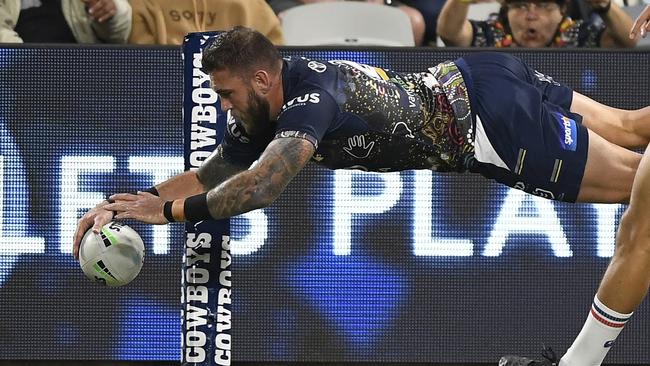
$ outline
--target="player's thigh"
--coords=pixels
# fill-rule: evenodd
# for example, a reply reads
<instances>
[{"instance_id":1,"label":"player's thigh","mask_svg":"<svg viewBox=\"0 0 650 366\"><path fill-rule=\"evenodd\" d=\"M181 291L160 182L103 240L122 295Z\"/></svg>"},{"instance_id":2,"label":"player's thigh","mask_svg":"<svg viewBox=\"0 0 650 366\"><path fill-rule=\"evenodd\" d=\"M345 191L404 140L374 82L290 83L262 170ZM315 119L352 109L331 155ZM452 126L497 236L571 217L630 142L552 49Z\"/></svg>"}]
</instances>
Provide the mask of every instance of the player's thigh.
<instances>
[{"instance_id":1,"label":"player's thigh","mask_svg":"<svg viewBox=\"0 0 650 366\"><path fill-rule=\"evenodd\" d=\"M650 221L650 151L648 150L649 146L646 151L639 165L634 179L630 201L629 210L633 210L641 213L645 216L647 216L647 220Z\"/></svg>"},{"instance_id":2,"label":"player's thigh","mask_svg":"<svg viewBox=\"0 0 650 366\"><path fill-rule=\"evenodd\" d=\"M621 110L605 105L577 92L574 91L572 97L570 111L579 114L583 117L583 125L591 129L596 125L602 123L608 120L610 124L613 120L620 121L620 114Z\"/></svg>"},{"instance_id":3,"label":"player's thigh","mask_svg":"<svg viewBox=\"0 0 650 366\"><path fill-rule=\"evenodd\" d=\"M629 205L620 221L617 237L617 251L620 255L625 249L638 248L646 251L650 249L650 154L646 154L642 159L635 176Z\"/></svg>"},{"instance_id":4,"label":"player's thigh","mask_svg":"<svg viewBox=\"0 0 650 366\"><path fill-rule=\"evenodd\" d=\"M573 99L571 105L571 112L579 114L583 117L582 124L586 127L594 131L607 140L619 145L627 147L636 147L645 146L648 142L643 133L635 132L635 120L640 115L629 111L611 107L600 103L585 96L577 92L573 92Z\"/></svg>"},{"instance_id":5,"label":"player's thigh","mask_svg":"<svg viewBox=\"0 0 650 366\"><path fill-rule=\"evenodd\" d=\"M609 142L589 129L589 144L585 169L578 196L577 201L582 202L625 203L629 201L635 174L641 159L641 155L630 150L621 147Z\"/></svg>"}]
</instances>

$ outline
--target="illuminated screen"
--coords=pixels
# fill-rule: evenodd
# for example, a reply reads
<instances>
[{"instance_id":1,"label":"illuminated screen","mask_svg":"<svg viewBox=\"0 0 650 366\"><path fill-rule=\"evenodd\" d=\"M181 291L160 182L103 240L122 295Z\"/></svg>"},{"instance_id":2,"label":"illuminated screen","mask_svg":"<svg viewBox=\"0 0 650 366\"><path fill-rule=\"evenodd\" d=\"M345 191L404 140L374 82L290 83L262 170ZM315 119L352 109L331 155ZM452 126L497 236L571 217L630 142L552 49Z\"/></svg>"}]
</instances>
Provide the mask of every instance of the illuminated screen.
<instances>
[{"instance_id":1,"label":"illuminated screen","mask_svg":"<svg viewBox=\"0 0 650 366\"><path fill-rule=\"evenodd\" d=\"M440 174L425 171L379 174L326 170L312 165L300 174L273 206L233 219L233 360L242 361L495 362L503 353L538 354L543 343L563 353L581 328L603 272L613 252L615 230L624 207L619 205L563 204L536 198L472 175ZM109 193L143 189L183 170L182 73L181 52L176 48L19 47L0 49L0 317L0 359L75 359L180 360L180 273L184 234L182 225L150 226L129 222L142 236L147 246L144 268L132 284L122 288L103 288L86 279L69 252L77 217ZM542 52L518 52L535 68L605 103L625 109L649 105L647 82L650 78L650 58L645 52ZM323 59L348 59L402 71L420 71L463 52L431 49L346 51L285 49L284 53ZM650 364L650 316L647 303L642 304L608 356L607 362Z\"/></svg>"}]
</instances>

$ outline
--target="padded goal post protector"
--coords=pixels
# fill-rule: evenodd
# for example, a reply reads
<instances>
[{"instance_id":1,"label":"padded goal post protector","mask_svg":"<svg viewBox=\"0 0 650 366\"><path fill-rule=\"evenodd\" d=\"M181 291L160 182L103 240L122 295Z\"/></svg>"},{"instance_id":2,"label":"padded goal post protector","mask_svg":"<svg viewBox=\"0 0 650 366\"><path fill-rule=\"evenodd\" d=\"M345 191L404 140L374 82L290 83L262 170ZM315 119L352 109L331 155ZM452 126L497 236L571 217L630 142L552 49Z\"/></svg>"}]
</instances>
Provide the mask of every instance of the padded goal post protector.
<instances>
[{"instance_id":1,"label":"padded goal post protector","mask_svg":"<svg viewBox=\"0 0 650 366\"><path fill-rule=\"evenodd\" d=\"M196 366L231 365L231 321L232 317L231 284L230 221L226 220L208 220L197 223L185 223L186 234L183 259L182 282L182 321L182 341L181 364ZM220 143L226 127L226 114L221 111L218 96L210 87L209 77L201 71L201 59L202 51L219 32L189 33L185 38L183 46L183 99L184 149L185 171L197 169Z\"/></svg>"}]
</instances>

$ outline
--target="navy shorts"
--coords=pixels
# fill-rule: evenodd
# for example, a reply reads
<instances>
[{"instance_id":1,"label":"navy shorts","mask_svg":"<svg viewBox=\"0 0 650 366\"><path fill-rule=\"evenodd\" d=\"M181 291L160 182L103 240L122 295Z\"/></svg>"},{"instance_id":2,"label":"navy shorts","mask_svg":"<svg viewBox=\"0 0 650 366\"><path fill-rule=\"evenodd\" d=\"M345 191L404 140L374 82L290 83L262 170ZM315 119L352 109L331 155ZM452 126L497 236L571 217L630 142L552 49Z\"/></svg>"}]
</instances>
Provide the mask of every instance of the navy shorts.
<instances>
[{"instance_id":1,"label":"navy shorts","mask_svg":"<svg viewBox=\"0 0 650 366\"><path fill-rule=\"evenodd\" d=\"M588 131L582 124L582 116L569 112L573 94L571 89L534 70L517 58L505 53L485 52L468 55L455 61L462 74L468 89L475 126L475 152L476 164L470 170L506 185L546 198L571 202L575 202L579 192L587 158L588 144Z\"/></svg>"}]
</instances>

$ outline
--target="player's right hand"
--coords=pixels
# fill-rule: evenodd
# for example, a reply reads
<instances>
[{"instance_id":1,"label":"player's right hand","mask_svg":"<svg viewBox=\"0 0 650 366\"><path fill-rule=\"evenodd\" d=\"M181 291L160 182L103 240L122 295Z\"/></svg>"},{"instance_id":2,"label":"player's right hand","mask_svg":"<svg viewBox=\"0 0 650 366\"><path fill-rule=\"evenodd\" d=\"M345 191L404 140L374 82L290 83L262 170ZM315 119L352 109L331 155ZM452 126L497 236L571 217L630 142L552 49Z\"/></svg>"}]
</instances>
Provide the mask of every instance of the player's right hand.
<instances>
[{"instance_id":1,"label":"player's right hand","mask_svg":"<svg viewBox=\"0 0 650 366\"><path fill-rule=\"evenodd\" d=\"M84 214L82 218L78 221L76 230L74 236L73 250L72 252L75 259L78 260L79 256L79 248L84 235L88 229L92 227L93 232L98 234L103 226L113 220L114 213L104 208L110 202L104 201L99 204Z\"/></svg>"}]
</instances>

